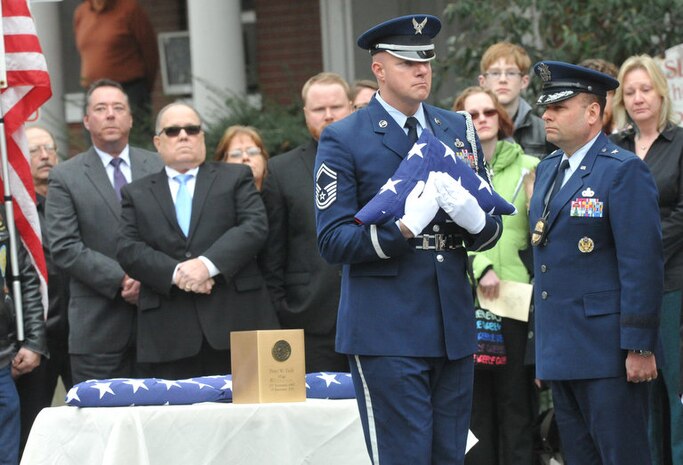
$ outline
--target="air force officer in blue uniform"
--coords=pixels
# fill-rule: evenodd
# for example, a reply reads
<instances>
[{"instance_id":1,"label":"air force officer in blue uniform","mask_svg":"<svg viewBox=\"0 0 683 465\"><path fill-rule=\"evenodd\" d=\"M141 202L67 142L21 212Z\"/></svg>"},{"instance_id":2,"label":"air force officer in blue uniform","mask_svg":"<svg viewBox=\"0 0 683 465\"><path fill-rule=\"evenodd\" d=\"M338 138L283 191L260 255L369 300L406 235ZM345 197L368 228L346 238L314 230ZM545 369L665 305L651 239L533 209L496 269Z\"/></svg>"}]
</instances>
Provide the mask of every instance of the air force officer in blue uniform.
<instances>
[{"instance_id":1,"label":"air force officer in blue uniform","mask_svg":"<svg viewBox=\"0 0 683 465\"><path fill-rule=\"evenodd\" d=\"M323 258L332 263L343 263L342 283L336 343L337 351L348 355L369 455L375 465L463 464L471 405L475 332L472 293L466 277L466 250L483 250L494 245L502 230L499 218L485 214L461 186L457 198L441 195L431 180L419 184L405 202L405 216L377 225L358 225L353 217L380 189L408 153L416 136L428 130L460 156L478 152L478 157L470 157L470 165L487 180L480 144L472 133L468 143L464 116L424 104L431 90L431 59L435 58L432 40L442 26L436 16L412 15L389 20L360 35L358 45L372 54L372 69L380 90L366 107L327 127L321 135L315 166L318 245ZM441 206L448 221L433 221ZM404 127L417 122L416 131Z\"/></svg>"},{"instance_id":2,"label":"air force officer in blue uniform","mask_svg":"<svg viewBox=\"0 0 683 465\"><path fill-rule=\"evenodd\" d=\"M548 141L560 147L539 164L529 215L534 249L537 377L550 382L566 463L580 465L647 465L651 464L646 431L648 382L657 376L658 319L663 283L663 266L661 236L656 187L647 166L635 155L612 144L601 131L601 120L606 93L619 85L615 79L592 70L560 62L539 62L533 69L543 80L543 92L537 103L546 107L543 115Z\"/></svg>"}]
</instances>

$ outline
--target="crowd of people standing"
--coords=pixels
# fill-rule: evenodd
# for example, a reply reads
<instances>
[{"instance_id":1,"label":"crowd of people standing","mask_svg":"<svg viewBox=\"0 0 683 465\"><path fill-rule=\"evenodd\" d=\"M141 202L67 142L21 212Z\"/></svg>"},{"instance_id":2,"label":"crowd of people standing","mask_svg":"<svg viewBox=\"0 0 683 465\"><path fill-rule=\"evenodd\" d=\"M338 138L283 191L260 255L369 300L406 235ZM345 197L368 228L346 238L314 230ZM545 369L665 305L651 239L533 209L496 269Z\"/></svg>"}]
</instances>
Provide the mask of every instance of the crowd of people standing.
<instances>
[{"instance_id":1,"label":"crowd of people standing","mask_svg":"<svg viewBox=\"0 0 683 465\"><path fill-rule=\"evenodd\" d=\"M229 331L283 328L304 328L307 371L351 372L369 454L374 463L464 463L468 465L534 465L534 423L539 412L539 388L551 388L567 464L683 465L683 422L680 318L683 282L683 132L675 119L666 80L656 61L647 55L632 56L618 68L602 60L588 59L580 65L532 60L521 46L505 42L493 44L482 56L477 84L455 96L452 111L426 104L431 90L431 65L441 21L427 14L396 18L371 28L359 37L358 46L370 52L372 79L349 84L336 73L323 72L308 78L301 91L302 111L311 140L271 159L257 127L228 126L216 148L206 147L202 117L189 103L171 103L157 112L152 138L156 153L129 145L135 112L148 110L149 68L132 77L88 80L83 124L93 144L88 150L60 164L54 137L39 126L26 131L50 278L48 326L36 321L39 305L29 270L25 282L27 339L15 355L0 328L0 392L8 392L13 378L19 393L0 406L0 448L14 464L39 410L49 405L58 375L67 387L84 380L123 377L183 378L230 373ZM517 208L517 215L501 217L482 210L457 180L444 176L425 177L405 199L405 215L383 224L359 225L353 215L380 190L424 131L429 131L470 165L485 183ZM501 367L475 367L474 308L477 294L498 300L504 280L534 285L534 297L527 320L503 317L501 327L507 362ZM77 26L107 11L107 1L81 5ZM543 82L537 112L522 96L534 76ZM466 429L480 442L465 456ZM147 89L136 108L135 88Z\"/></svg>"}]
</instances>

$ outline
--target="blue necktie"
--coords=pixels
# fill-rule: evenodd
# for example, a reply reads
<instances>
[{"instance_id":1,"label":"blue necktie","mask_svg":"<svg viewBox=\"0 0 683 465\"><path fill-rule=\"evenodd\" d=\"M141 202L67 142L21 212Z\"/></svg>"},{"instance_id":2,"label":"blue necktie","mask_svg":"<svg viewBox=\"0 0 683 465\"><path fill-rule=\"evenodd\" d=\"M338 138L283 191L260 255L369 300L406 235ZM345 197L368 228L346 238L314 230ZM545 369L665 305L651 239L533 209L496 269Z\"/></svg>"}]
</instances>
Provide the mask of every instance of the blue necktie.
<instances>
[{"instance_id":1,"label":"blue necktie","mask_svg":"<svg viewBox=\"0 0 683 465\"><path fill-rule=\"evenodd\" d=\"M175 204L176 214L178 223L183 232L186 237L188 236L190 224L192 199L187 189L186 183L192 178L192 174L176 175L174 179L180 184L177 192Z\"/></svg>"},{"instance_id":2,"label":"blue necktie","mask_svg":"<svg viewBox=\"0 0 683 465\"><path fill-rule=\"evenodd\" d=\"M120 168L120 166L123 161L122 159L117 157L111 159L110 163L114 168L114 174L113 178L114 184L114 188L118 199L121 200L121 188L128 183Z\"/></svg>"}]
</instances>

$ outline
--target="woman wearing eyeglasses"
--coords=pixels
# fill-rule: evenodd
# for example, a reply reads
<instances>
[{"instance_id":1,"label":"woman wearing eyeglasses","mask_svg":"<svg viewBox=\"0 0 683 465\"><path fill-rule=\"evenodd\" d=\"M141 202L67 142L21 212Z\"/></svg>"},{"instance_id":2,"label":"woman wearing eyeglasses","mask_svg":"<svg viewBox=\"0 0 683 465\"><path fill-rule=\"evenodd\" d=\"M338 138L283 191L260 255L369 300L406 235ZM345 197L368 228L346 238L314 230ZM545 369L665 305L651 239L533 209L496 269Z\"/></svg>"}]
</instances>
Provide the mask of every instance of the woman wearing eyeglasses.
<instances>
[{"instance_id":1,"label":"woman wearing eyeglasses","mask_svg":"<svg viewBox=\"0 0 683 465\"><path fill-rule=\"evenodd\" d=\"M256 187L260 192L267 170L267 161L269 157L260 135L256 129L250 126L246 126L234 125L227 128L218 145L215 152L215 160L231 163L242 163L250 166Z\"/></svg>"},{"instance_id":2,"label":"woman wearing eyeglasses","mask_svg":"<svg viewBox=\"0 0 683 465\"><path fill-rule=\"evenodd\" d=\"M486 251L471 254L473 268L479 292L489 298L499 298L500 280L530 283L530 276L519 255L519 251L527 248L529 243L528 206L532 174L540 159L524 154L522 147L512 140L513 123L493 91L479 87L468 87L457 97L452 110L468 112L471 116L482 146L484 157L491 171L493 188L503 197L517 207L518 215L503 217L503 233L496 246ZM480 441L465 457L465 464L489 465L533 463L533 412L532 408L533 388L533 377L529 367L524 364L528 323L503 317L502 329L507 358L507 365L488 368L475 368L473 406L470 428Z\"/></svg>"}]
</instances>

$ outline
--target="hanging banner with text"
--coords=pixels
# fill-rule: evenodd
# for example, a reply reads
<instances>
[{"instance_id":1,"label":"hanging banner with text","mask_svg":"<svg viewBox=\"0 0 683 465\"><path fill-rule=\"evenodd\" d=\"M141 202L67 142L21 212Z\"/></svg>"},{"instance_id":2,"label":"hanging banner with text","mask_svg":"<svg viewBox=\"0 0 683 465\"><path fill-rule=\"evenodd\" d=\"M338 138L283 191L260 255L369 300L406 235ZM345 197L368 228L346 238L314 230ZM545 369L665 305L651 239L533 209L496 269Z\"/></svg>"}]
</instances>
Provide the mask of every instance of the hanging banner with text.
<instances>
[{"instance_id":1,"label":"hanging banner with text","mask_svg":"<svg viewBox=\"0 0 683 465\"><path fill-rule=\"evenodd\" d=\"M673 112L678 116L679 124L683 121L683 44L680 44L666 50L664 59L658 60L668 82Z\"/></svg>"}]
</instances>

